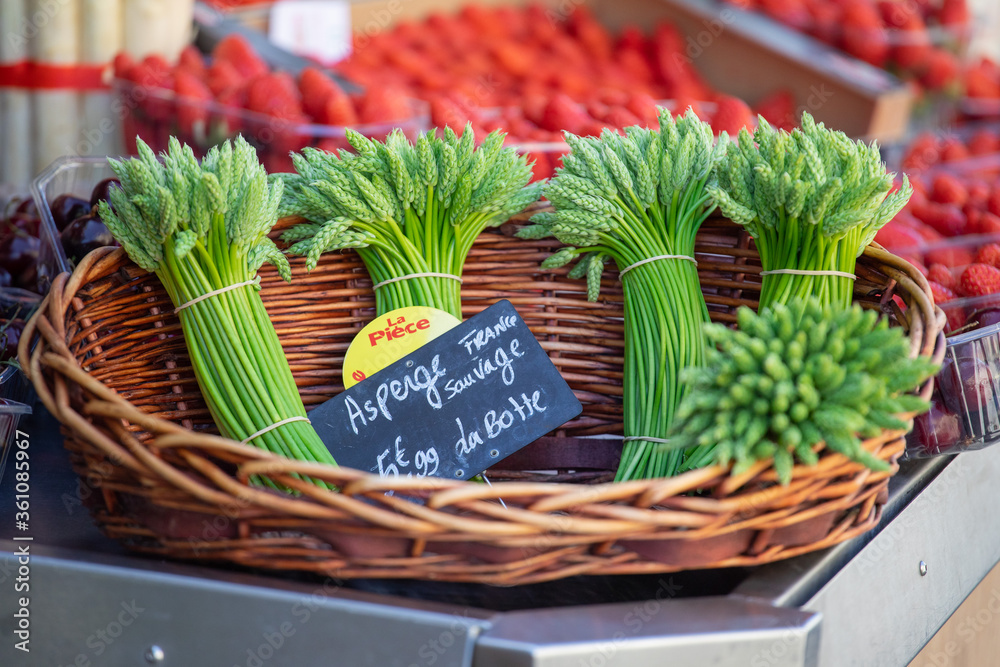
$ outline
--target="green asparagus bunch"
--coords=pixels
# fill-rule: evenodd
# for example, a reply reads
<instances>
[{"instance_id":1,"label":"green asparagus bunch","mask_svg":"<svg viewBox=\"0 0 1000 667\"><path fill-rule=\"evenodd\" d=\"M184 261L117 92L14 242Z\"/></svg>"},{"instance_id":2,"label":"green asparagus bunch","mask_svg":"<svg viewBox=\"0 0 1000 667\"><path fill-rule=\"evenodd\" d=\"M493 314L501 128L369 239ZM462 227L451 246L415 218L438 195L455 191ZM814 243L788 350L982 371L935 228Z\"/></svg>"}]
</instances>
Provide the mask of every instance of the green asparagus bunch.
<instances>
[{"instance_id":1,"label":"green asparagus bunch","mask_svg":"<svg viewBox=\"0 0 1000 667\"><path fill-rule=\"evenodd\" d=\"M616 480L663 477L675 474L681 462L681 451L658 446L665 439L686 386L678 379L681 369L702 364L704 350L703 325L709 317L699 281L694 254L696 232L715 207L706 189L729 140L724 134L716 144L712 129L692 112L675 119L667 110L660 110L658 131L631 126L624 137L607 129L598 139L566 135L571 151L544 192L555 210L534 215L531 225L517 234L527 239L553 236L567 245L542 262L544 267L559 267L578 259L569 276L587 278L589 300L597 300L605 261L613 260L619 269L625 295L624 448Z\"/></svg>"},{"instance_id":2,"label":"green asparagus bunch","mask_svg":"<svg viewBox=\"0 0 1000 667\"><path fill-rule=\"evenodd\" d=\"M286 182L281 212L286 215L299 215L311 221L288 230L282 240L292 243L288 252L307 257L307 268L314 268L322 252L356 248L375 284L399 278L376 289L377 312L381 314L405 306L426 306L441 309L461 319L460 279L466 258L476 238L487 227L498 226L539 199L540 184L527 185L532 174L528 160L513 149L503 147L504 133L491 132L477 148L473 131L468 125L460 137L448 127L440 139L428 132L412 143L397 129L381 143L349 130L347 135L354 152L329 153L308 148L292 156L297 173L280 176Z\"/></svg>"},{"instance_id":3,"label":"green asparagus bunch","mask_svg":"<svg viewBox=\"0 0 1000 667\"><path fill-rule=\"evenodd\" d=\"M760 307L813 294L825 302L847 307L851 302L856 259L879 231L905 204L913 192L904 174L900 188L891 192L895 174L887 173L877 145L851 141L843 132L829 130L803 112L801 127L789 132L775 129L762 118L753 134L744 128L728 150L727 159L720 164L717 183L708 189L726 217L744 226L755 240L764 271ZM817 271L844 274L816 274Z\"/></svg>"},{"instance_id":4,"label":"green asparagus bunch","mask_svg":"<svg viewBox=\"0 0 1000 667\"><path fill-rule=\"evenodd\" d=\"M278 178L271 184L252 147L240 137L210 150L200 164L191 149L172 138L160 162L148 145L138 139L138 158L108 161L122 185L109 190L110 205L101 201L99 212L103 221L134 262L160 279L177 311L194 371L212 416L223 435L290 458L334 464L333 457L310 424L285 355L259 293L258 271L265 261L274 264L286 282L292 277L287 259L267 235L276 220L283 184Z\"/></svg>"},{"instance_id":5,"label":"green asparagus bunch","mask_svg":"<svg viewBox=\"0 0 1000 667\"><path fill-rule=\"evenodd\" d=\"M705 367L684 371L692 389L680 407L669 447L690 451L684 470L734 462L733 472L739 474L757 461L772 458L781 483L790 481L794 460L810 466L819 460L815 448L819 443L878 472L888 470L888 465L862 447L860 437L876 437L884 428L906 430L910 426L896 415L928 410L928 402L907 393L938 371L938 367L924 357L909 358L910 344L899 327L891 327L875 313L856 304L845 309L809 297L772 305L757 314L745 306L738 311L738 331L715 323L704 326L710 346Z\"/></svg>"}]
</instances>

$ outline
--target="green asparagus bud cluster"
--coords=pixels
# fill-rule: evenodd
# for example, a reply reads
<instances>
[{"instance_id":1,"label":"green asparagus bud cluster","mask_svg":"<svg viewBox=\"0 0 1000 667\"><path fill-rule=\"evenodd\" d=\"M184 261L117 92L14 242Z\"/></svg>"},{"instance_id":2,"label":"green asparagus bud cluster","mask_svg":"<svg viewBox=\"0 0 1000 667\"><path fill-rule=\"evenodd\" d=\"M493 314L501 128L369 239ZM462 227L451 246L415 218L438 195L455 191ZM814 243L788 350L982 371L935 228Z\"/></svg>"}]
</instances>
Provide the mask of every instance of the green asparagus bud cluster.
<instances>
[{"instance_id":1,"label":"green asparagus bud cluster","mask_svg":"<svg viewBox=\"0 0 1000 667\"><path fill-rule=\"evenodd\" d=\"M908 392L936 373L939 367L923 357L909 358L909 343L900 329L889 325L875 313L856 304L845 310L808 298L772 306L757 314L745 306L738 311L738 331L715 323L706 325L706 336L710 343L705 366L686 370L685 375L692 388L680 407L669 447L690 451L685 469L733 462L736 475L758 461L772 458L781 483L790 481L795 460L810 466L817 462L816 446L820 444L876 471L887 471L888 465L862 447L861 438L875 437L884 429L907 429L909 425L896 415L928 410L928 402Z\"/></svg>"}]
</instances>

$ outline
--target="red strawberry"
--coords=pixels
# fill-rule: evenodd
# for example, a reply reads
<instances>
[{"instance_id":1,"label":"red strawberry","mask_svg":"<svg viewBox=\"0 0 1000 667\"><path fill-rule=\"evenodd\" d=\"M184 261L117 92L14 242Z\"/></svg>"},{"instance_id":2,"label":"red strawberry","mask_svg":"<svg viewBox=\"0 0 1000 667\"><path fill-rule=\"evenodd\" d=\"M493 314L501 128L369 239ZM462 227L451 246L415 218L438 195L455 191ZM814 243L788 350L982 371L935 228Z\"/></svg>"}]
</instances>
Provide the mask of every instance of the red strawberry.
<instances>
[{"instance_id":1,"label":"red strawberry","mask_svg":"<svg viewBox=\"0 0 1000 667\"><path fill-rule=\"evenodd\" d=\"M590 10L584 5L577 5L575 10L569 16L567 22L570 33L576 36L581 45L586 49L589 54L603 60L608 58L613 50L613 41L606 28L596 20Z\"/></svg>"},{"instance_id":2,"label":"red strawberry","mask_svg":"<svg viewBox=\"0 0 1000 667\"><path fill-rule=\"evenodd\" d=\"M647 93L639 91L631 94L626 101L624 106L639 119L640 124L649 127L657 127L658 121L657 104L653 97Z\"/></svg>"},{"instance_id":3,"label":"red strawberry","mask_svg":"<svg viewBox=\"0 0 1000 667\"><path fill-rule=\"evenodd\" d=\"M246 39L238 34L231 34L223 38L215 47L212 54L214 61L222 60L228 62L236 68L242 76L249 79L268 73L270 69L266 63L260 58Z\"/></svg>"},{"instance_id":4,"label":"red strawberry","mask_svg":"<svg viewBox=\"0 0 1000 667\"><path fill-rule=\"evenodd\" d=\"M233 64L223 60L219 60L212 63L208 70L207 77L207 83L213 94L217 97L221 96L224 92L243 89L246 83L243 77Z\"/></svg>"},{"instance_id":5,"label":"red strawberry","mask_svg":"<svg viewBox=\"0 0 1000 667\"><path fill-rule=\"evenodd\" d=\"M944 49L933 49L926 64L926 68L921 77L921 83L931 90L937 91L949 87L957 86L960 78L960 65L956 55Z\"/></svg>"},{"instance_id":6,"label":"red strawberry","mask_svg":"<svg viewBox=\"0 0 1000 667\"><path fill-rule=\"evenodd\" d=\"M916 268L922 275L927 276L928 270L926 267L916 255L908 254L899 255L900 258L906 261Z\"/></svg>"},{"instance_id":7,"label":"red strawberry","mask_svg":"<svg viewBox=\"0 0 1000 667\"><path fill-rule=\"evenodd\" d=\"M923 170L937 163L940 158L940 143L937 137L929 133L923 133L912 141L902 161L902 166L906 171Z\"/></svg>"},{"instance_id":8,"label":"red strawberry","mask_svg":"<svg viewBox=\"0 0 1000 667\"><path fill-rule=\"evenodd\" d=\"M901 224L905 225L918 233L925 243L933 243L945 239L938 231L915 218L908 210L904 210L895 216L894 221Z\"/></svg>"},{"instance_id":9,"label":"red strawberry","mask_svg":"<svg viewBox=\"0 0 1000 667\"><path fill-rule=\"evenodd\" d=\"M942 204L929 202L921 206L915 206L911 208L913 215L926 224L932 227L944 236L949 237L960 235L966 231L967 221L960 208L953 204Z\"/></svg>"},{"instance_id":10,"label":"red strawberry","mask_svg":"<svg viewBox=\"0 0 1000 667\"><path fill-rule=\"evenodd\" d=\"M712 117L710 124L716 134L726 132L731 136L736 136L743 127L751 129L755 126L755 119L750 108L744 101L732 96L723 95L718 98L716 113Z\"/></svg>"},{"instance_id":11,"label":"red strawberry","mask_svg":"<svg viewBox=\"0 0 1000 667\"><path fill-rule=\"evenodd\" d=\"M1000 268L1000 244L996 243L989 243L978 249L974 262L988 264Z\"/></svg>"},{"instance_id":12,"label":"red strawberry","mask_svg":"<svg viewBox=\"0 0 1000 667\"><path fill-rule=\"evenodd\" d=\"M637 116L627 109L623 107L612 107L604 116L601 120L608 127L615 129L622 129L632 126L641 124L640 120Z\"/></svg>"},{"instance_id":13,"label":"red strawberry","mask_svg":"<svg viewBox=\"0 0 1000 667\"><path fill-rule=\"evenodd\" d=\"M983 211L980 209L970 205L968 201L962 208L963 215L965 215L967 223L966 228L966 234L978 234L982 233L980 228Z\"/></svg>"},{"instance_id":14,"label":"red strawberry","mask_svg":"<svg viewBox=\"0 0 1000 667\"><path fill-rule=\"evenodd\" d=\"M951 289L930 279L928 280L932 295L935 303L940 305L954 299L956 295Z\"/></svg>"},{"instance_id":15,"label":"red strawberry","mask_svg":"<svg viewBox=\"0 0 1000 667\"><path fill-rule=\"evenodd\" d=\"M1000 185L995 185L990 193L986 203L986 210L994 215L1000 216Z\"/></svg>"},{"instance_id":16,"label":"red strawberry","mask_svg":"<svg viewBox=\"0 0 1000 667\"><path fill-rule=\"evenodd\" d=\"M838 41L840 34L840 24L842 13L842 9L838 4L829 2L825 0L813 0L808 7L812 20L812 24L809 33L818 39L828 44L835 45Z\"/></svg>"},{"instance_id":17,"label":"red strawberry","mask_svg":"<svg viewBox=\"0 0 1000 667\"><path fill-rule=\"evenodd\" d=\"M162 56L156 55L149 55L130 69L129 79L147 91L146 96L140 100L136 97L144 111L154 120L167 121L174 115L174 105L170 99L156 89L172 90L174 85L172 68Z\"/></svg>"},{"instance_id":18,"label":"red strawberry","mask_svg":"<svg viewBox=\"0 0 1000 667\"><path fill-rule=\"evenodd\" d=\"M532 180L540 180L550 178L554 172L554 166L552 163L552 158L547 154L543 152L539 152L530 155L529 158L534 161L532 168Z\"/></svg>"},{"instance_id":19,"label":"red strawberry","mask_svg":"<svg viewBox=\"0 0 1000 667\"><path fill-rule=\"evenodd\" d=\"M995 70L995 64L984 58L977 63L967 68L964 74L964 82L966 94L970 97L985 99L995 99L1000 98L1000 77Z\"/></svg>"},{"instance_id":20,"label":"red strawberry","mask_svg":"<svg viewBox=\"0 0 1000 667\"><path fill-rule=\"evenodd\" d=\"M926 252L924 259L929 264L939 263L951 268L961 267L972 263L974 259L973 253L968 249L960 247L949 248L937 248Z\"/></svg>"},{"instance_id":21,"label":"red strawberry","mask_svg":"<svg viewBox=\"0 0 1000 667\"><path fill-rule=\"evenodd\" d=\"M200 79L204 79L207 75L207 65L204 58L198 49L192 45L188 45L181 52L178 60L177 69L182 69L186 70Z\"/></svg>"},{"instance_id":22,"label":"red strawberry","mask_svg":"<svg viewBox=\"0 0 1000 667\"><path fill-rule=\"evenodd\" d=\"M297 129L309 120L302 111L300 98L296 84L291 75L285 72L276 72L259 76L251 82L247 90L246 108L250 111L270 117L265 121L254 121L251 130L273 155L270 167L275 168L288 152L302 147L309 140Z\"/></svg>"},{"instance_id":23,"label":"red strawberry","mask_svg":"<svg viewBox=\"0 0 1000 667\"><path fill-rule=\"evenodd\" d=\"M358 117L359 123L368 124L386 123L410 118L413 113L410 100L401 89L390 86L371 86L366 91L357 104Z\"/></svg>"},{"instance_id":24,"label":"red strawberry","mask_svg":"<svg viewBox=\"0 0 1000 667\"><path fill-rule=\"evenodd\" d=\"M940 150L940 158L942 162L958 161L968 158L969 152L966 146L962 140L956 137L947 137L941 141Z\"/></svg>"},{"instance_id":25,"label":"red strawberry","mask_svg":"<svg viewBox=\"0 0 1000 667\"><path fill-rule=\"evenodd\" d=\"M298 88L301 95L303 111L316 120L323 114L328 99L334 95L342 92L339 86L327 75L315 67L306 67L301 72L299 76Z\"/></svg>"},{"instance_id":26,"label":"red strawberry","mask_svg":"<svg viewBox=\"0 0 1000 667\"><path fill-rule=\"evenodd\" d=\"M778 128L790 131L796 126L795 100L791 92L785 88L769 95L759 102L755 109L755 113L765 118L769 123Z\"/></svg>"},{"instance_id":27,"label":"red strawberry","mask_svg":"<svg viewBox=\"0 0 1000 667\"><path fill-rule=\"evenodd\" d=\"M565 130L575 134L583 134L593 122L581 106L564 94L559 93L553 96L548 102L538 123L541 128L551 131Z\"/></svg>"},{"instance_id":28,"label":"red strawberry","mask_svg":"<svg viewBox=\"0 0 1000 667\"><path fill-rule=\"evenodd\" d=\"M877 6L884 24L886 28L897 29L901 29L909 27L913 25L914 21L918 21L920 26L923 26L923 21L919 13L915 11L911 4L900 2L896 0L878 0Z\"/></svg>"},{"instance_id":29,"label":"red strawberry","mask_svg":"<svg viewBox=\"0 0 1000 667\"><path fill-rule=\"evenodd\" d=\"M435 97L430 103L431 125L441 128L449 127L456 132L460 132L470 118L470 111L455 97Z\"/></svg>"},{"instance_id":30,"label":"red strawberry","mask_svg":"<svg viewBox=\"0 0 1000 667\"><path fill-rule=\"evenodd\" d=\"M179 130L187 142L199 145L204 144L206 138L209 115L208 104L214 102L214 98L210 89L197 75L185 69L179 68L175 71L175 89L177 96L177 117Z\"/></svg>"},{"instance_id":31,"label":"red strawberry","mask_svg":"<svg viewBox=\"0 0 1000 667\"><path fill-rule=\"evenodd\" d=\"M646 37L640 28L633 24L628 24L620 31L616 48L618 51L627 50L644 51L646 44Z\"/></svg>"},{"instance_id":32,"label":"red strawberry","mask_svg":"<svg viewBox=\"0 0 1000 667\"><path fill-rule=\"evenodd\" d=\"M1000 217L990 212L980 212L974 229L970 230L972 233L981 234L1000 234Z\"/></svg>"},{"instance_id":33,"label":"red strawberry","mask_svg":"<svg viewBox=\"0 0 1000 667\"><path fill-rule=\"evenodd\" d=\"M931 59L933 49L928 35L925 28L922 26L916 29L904 28L899 31L899 42L892 46L892 59L899 68L908 72L922 71L927 68Z\"/></svg>"},{"instance_id":34,"label":"red strawberry","mask_svg":"<svg viewBox=\"0 0 1000 667\"><path fill-rule=\"evenodd\" d=\"M248 89L246 107L250 111L280 118L294 120L301 123L303 117L301 99L296 85L290 74L283 72L263 74L252 81Z\"/></svg>"},{"instance_id":35,"label":"red strawberry","mask_svg":"<svg viewBox=\"0 0 1000 667\"><path fill-rule=\"evenodd\" d=\"M964 205L968 198L968 193L963 183L957 178L950 174L940 174L934 178L930 195L930 199L935 202L945 204L954 204L960 206Z\"/></svg>"},{"instance_id":36,"label":"red strawberry","mask_svg":"<svg viewBox=\"0 0 1000 667\"><path fill-rule=\"evenodd\" d=\"M957 28L966 28L969 24L970 16L966 0L942 0L941 7L938 14L938 20L941 25Z\"/></svg>"},{"instance_id":37,"label":"red strawberry","mask_svg":"<svg viewBox=\"0 0 1000 667\"><path fill-rule=\"evenodd\" d=\"M116 78L128 80L134 83L140 83L134 80L134 75L133 71L136 64L133 58L126 52L121 52L115 56L113 63L113 71Z\"/></svg>"},{"instance_id":38,"label":"red strawberry","mask_svg":"<svg viewBox=\"0 0 1000 667\"><path fill-rule=\"evenodd\" d=\"M913 248L919 246L923 243L923 239L915 230L896 220L891 220L877 232L874 240L888 250L894 252L908 248Z\"/></svg>"},{"instance_id":39,"label":"red strawberry","mask_svg":"<svg viewBox=\"0 0 1000 667\"><path fill-rule=\"evenodd\" d=\"M882 21L875 7L864 0L853 0L844 6L841 23L843 30L841 46L846 52L877 67L883 67L889 55L889 46Z\"/></svg>"},{"instance_id":40,"label":"red strawberry","mask_svg":"<svg viewBox=\"0 0 1000 667\"><path fill-rule=\"evenodd\" d=\"M965 296L983 296L1000 292L1000 269L987 264L973 263L964 270L959 281L959 293Z\"/></svg>"},{"instance_id":41,"label":"red strawberry","mask_svg":"<svg viewBox=\"0 0 1000 667\"><path fill-rule=\"evenodd\" d=\"M988 129L980 129L973 134L967 142L970 155L976 156L990 154L1000 152L1000 135L995 131Z\"/></svg>"},{"instance_id":42,"label":"red strawberry","mask_svg":"<svg viewBox=\"0 0 1000 667\"><path fill-rule=\"evenodd\" d=\"M341 91L328 99L326 105L317 120L322 124L330 126L345 127L352 127L358 125L358 116L353 100L346 94Z\"/></svg>"},{"instance_id":43,"label":"red strawberry","mask_svg":"<svg viewBox=\"0 0 1000 667\"><path fill-rule=\"evenodd\" d=\"M968 202L976 204L978 208L985 208L987 200L989 196L990 188L989 184L985 181L977 179L967 183L968 195Z\"/></svg>"},{"instance_id":44,"label":"red strawberry","mask_svg":"<svg viewBox=\"0 0 1000 667\"><path fill-rule=\"evenodd\" d=\"M642 51L629 49L624 50L619 50L615 55L615 63L623 70L628 73L638 81L641 82L645 89L653 79L654 75L648 60Z\"/></svg>"},{"instance_id":45,"label":"red strawberry","mask_svg":"<svg viewBox=\"0 0 1000 667\"><path fill-rule=\"evenodd\" d=\"M782 23L800 31L808 29L812 22L808 11L803 0L758 0L760 10Z\"/></svg>"},{"instance_id":46,"label":"red strawberry","mask_svg":"<svg viewBox=\"0 0 1000 667\"><path fill-rule=\"evenodd\" d=\"M950 290L954 290L957 286L957 280L951 269L943 264L938 263L934 263L929 266L927 274L928 280L938 284Z\"/></svg>"}]
</instances>

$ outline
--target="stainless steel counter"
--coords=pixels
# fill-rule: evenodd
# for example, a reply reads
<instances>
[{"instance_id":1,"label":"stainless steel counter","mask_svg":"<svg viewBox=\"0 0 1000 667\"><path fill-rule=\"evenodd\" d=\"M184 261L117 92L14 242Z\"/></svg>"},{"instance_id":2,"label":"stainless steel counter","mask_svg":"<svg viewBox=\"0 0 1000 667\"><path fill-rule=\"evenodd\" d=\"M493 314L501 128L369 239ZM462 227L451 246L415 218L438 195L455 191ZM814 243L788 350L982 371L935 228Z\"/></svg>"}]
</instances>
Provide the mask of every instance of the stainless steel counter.
<instances>
[{"instance_id":1,"label":"stainless steel counter","mask_svg":"<svg viewBox=\"0 0 1000 667\"><path fill-rule=\"evenodd\" d=\"M12 472L9 464L0 488L0 665L155 665L193 667L261 667L277 665L540 667L682 666L823 667L906 665L1000 558L1000 513L992 510L1000 495L1000 447L953 458L906 463L894 482L881 526L868 535L823 552L757 568L629 577L584 577L524 587L506 588L435 582L348 581L193 565L133 556L98 533L82 504L55 426L43 411L22 425L31 438L31 540L15 541ZM15 648L21 596L29 596L30 653ZM28 591L17 592L20 565L15 550L29 546Z\"/></svg>"}]
</instances>

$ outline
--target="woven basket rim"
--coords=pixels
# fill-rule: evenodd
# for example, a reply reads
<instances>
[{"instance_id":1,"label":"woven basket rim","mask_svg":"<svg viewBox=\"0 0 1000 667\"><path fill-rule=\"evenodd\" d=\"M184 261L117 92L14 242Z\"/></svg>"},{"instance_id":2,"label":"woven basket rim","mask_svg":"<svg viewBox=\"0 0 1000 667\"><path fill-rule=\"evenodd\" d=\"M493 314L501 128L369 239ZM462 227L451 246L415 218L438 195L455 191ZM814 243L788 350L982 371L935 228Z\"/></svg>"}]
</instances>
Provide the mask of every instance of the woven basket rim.
<instances>
[{"instance_id":1,"label":"woven basket rim","mask_svg":"<svg viewBox=\"0 0 1000 667\"><path fill-rule=\"evenodd\" d=\"M88 374L67 345L62 324L78 299L77 293L93 280L116 273L129 262L122 248L100 248L87 255L72 272L59 275L39 309L26 326L18 356L45 407L70 430L115 463L206 504L223 508L239 502L294 517L332 517L355 510L385 531L431 539L435 535L480 533L484 543L495 543L499 537L537 534L574 535L587 545L624 536L637 541L685 539L680 533L666 536L657 531L666 506L686 507L677 497L688 492L714 488L711 502L725 514L773 501L776 478L771 461L759 462L743 475L731 475L731 466L711 466L663 479L588 484L556 481L496 481L490 486L443 478L381 478L376 474L343 467L292 461L220 436L196 432L156 415L149 415ZM909 297L911 356L923 356L939 362L944 357L944 313L933 302L927 280L909 263L872 243L863 254L891 282L903 286ZM794 466L791 484L777 489L790 497L808 497L820 479L836 488L836 480L852 476L865 478L868 484L884 481L897 470L903 431L885 431L864 443L892 466L892 473L872 473L838 453L821 450L820 466ZM543 574L533 571L471 566L461 571L442 565L431 578L517 583L598 571L605 573L670 570L607 557L599 566L589 555L572 551L566 568ZM453 525L437 526L416 507L404 505L408 496L432 513L473 505L482 510L484 501L527 499L523 507L498 510L489 526L448 518ZM277 479L295 482L289 473L301 473L332 482L340 491L326 491L305 483L294 486L302 495L281 497L248 484L251 474L268 471ZM831 533L812 545L812 550L866 531L878 520L881 505L869 493L864 516L855 523L834 526ZM340 564L338 572L362 576L404 576L384 562ZM151 443L140 442L121 427L116 439L90 422L99 419L139 425L155 438ZM93 398L78 412L71 405L80 398L60 383L48 384L55 373ZM395 504L369 511L364 501L389 491L398 492ZM703 535L710 524L717 536L729 530L717 521L687 528L691 536ZM587 516L573 516L555 529L551 515L588 507ZM206 456L237 464L237 474L225 476ZM211 481L209 486L164 458L165 452L181 458L187 470ZM760 562L745 556L711 562L711 567ZM772 486L762 489L745 489L742 485L752 479ZM917 389L920 395L929 399L933 378ZM780 552L782 558L811 549L790 548ZM815 513L837 503L824 501L810 512ZM246 554L226 556L230 560L252 558ZM28 344L37 337L39 343L31 350ZM884 303L886 312L896 304Z\"/></svg>"}]
</instances>

